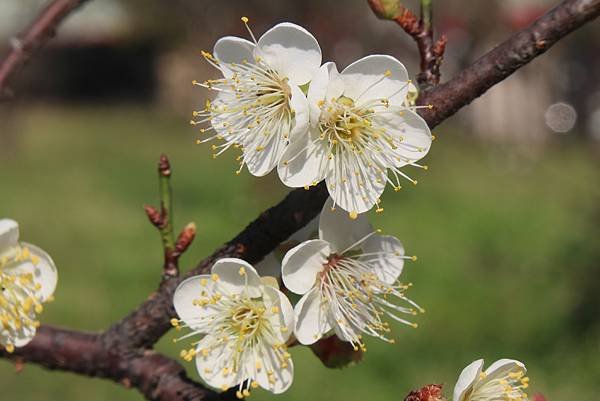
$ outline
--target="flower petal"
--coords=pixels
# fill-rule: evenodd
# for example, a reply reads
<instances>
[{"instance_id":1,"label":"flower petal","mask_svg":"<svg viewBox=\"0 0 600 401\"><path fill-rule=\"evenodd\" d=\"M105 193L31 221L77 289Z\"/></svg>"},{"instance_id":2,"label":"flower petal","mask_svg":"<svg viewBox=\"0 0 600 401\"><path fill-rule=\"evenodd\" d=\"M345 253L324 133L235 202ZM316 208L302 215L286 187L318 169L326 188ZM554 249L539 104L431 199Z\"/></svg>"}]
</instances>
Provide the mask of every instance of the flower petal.
<instances>
[{"instance_id":1,"label":"flower petal","mask_svg":"<svg viewBox=\"0 0 600 401\"><path fill-rule=\"evenodd\" d=\"M291 291L298 294L304 294L314 286L317 274L322 271L325 264L330 253L330 248L327 242L318 239L306 241L289 250L284 257L282 261L282 279L285 286Z\"/></svg>"},{"instance_id":2,"label":"flower petal","mask_svg":"<svg viewBox=\"0 0 600 401\"><path fill-rule=\"evenodd\" d=\"M233 372L229 365L233 360L233 351L235 348L230 347L228 342L219 342L214 333L209 333L199 341L197 346L196 365L197 370L201 378L210 386L217 389L230 388L241 383L245 378L245 369L240 369L236 372ZM223 373L223 367L228 367L230 371L226 374ZM210 348L212 344L221 344L218 346ZM202 350L209 350L206 354Z\"/></svg>"},{"instance_id":3,"label":"flower petal","mask_svg":"<svg viewBox=\"0 0 600 401\"><path fill-rule=\"evenodd\" d=\"M32 262L26 262L24 268L33 273L34 281L41 286L37 294L42 301L46 301L55 291L57 283L58 277L57 269L51 257L42 249L34 245L26 243L21 243L21 246L28 248L33 258L37 259L35 264Z\"/></svg>"},{"instance_id":4,"label":"flower petal","mask_svg":"<svg viewBox=\"0 0 600 401\"><path fill-rule=\"evenodd\" d=\"M0 219L0 255L10 248L14 247L18 245L19 231L19 227L17 222L13 220L9 219Z\"/></svg>"},{"instance_id":5,"label":"flower petal","mask_svg":"<svg viewBox=\"0 0 600 401\"><path fill-rule=\"evenodd\" d=\"M269 173L276 167L281 155L285 148L285 140L280 133L280 129L276 127L277 132L271 133L266 143L259 145L262 147L259 149L253 144L248 143L244 145L244 160L250 173L255 176L260 177L267 175ZM253 142L256 135L262 135L260 131L250 132L246 135L247 139Z\"/></svg>"},{"instance_id":6,"label":"flower petal","mask_svg":"<svg viewBox=\"0 0 600 401\"><path fill-rule=\"evenodd\" d=\"M289 139L293 140L299 137L307 136L309 124L309 106L306 97L297 85L290 85L291 92L290 105L294 115L294 124L290 134L289 132ZM284 133L286 137L288 136Z\"/></svg>"},{"instance_id":7,"label":"flower petal","mask_svg":"<svg viewBox=\"0 0 600 401\"><path fill-rule=\"evenodd\" d=\"M293 332L294 326L294 310L288 298L280 290L266 286L263 287L265 302L265 306L268 308L275 306L280 310L276 314L276 331L281 334L281 340L284 344ZM280 328L286 328L283 330Z\"/></svg>"},{"instance_id":8,"label":"flower petal","mask_svg":"<svg viewBox=\"0 0 600 401\"><path fill-rule=\"evenodd\" d=\"M392 160L393 166L400 167L423 158L429 152L432 142L432 137L431 132L425 120L416 113L410 110L405 110L400 113L383 113L375 115L374 120L378 126L385 129L386 133L394 139L394 143L397 147L393 152L397 156L396 160Z\"/></svg>"},{"instance_id":9,"label":"flower petal","mask_svg":"<svg viewBox=\"0 0 600 401\"><path fill-rule=\"evenodd\" d=\"M317 126L321 112L321 102L339 98L342 94L344 90L344 84L334 62L328 62L323 64L313 78L310 84L307 96L310 112L311 126Z\"/></svg>"},{"instance_id":10,"label":"flower petal","mask_svg":"<svg viewBox=\"0 0 600 401\"><path fill-rule=\"evenodd\" d=\"M263 58L268 66L274 69L283 76L288 78L292 84L301 86L309 82L317 71L321 63L321 50L317 41L307 30L297 25L286 22L277 25L267 31L258 41L258 45L255 54Z\"/></svg>"},{"instance_id":11,"label":"flower petal","mask_svg":"<svg viewBox=\"0 0 600 401\"><path fill-rule=\"evenodd\" d=\"M483 380L488 381L505 376L510 372L521 372L525 373L526 371L525 365L521 362L516 360L510 359L500 359L488 367L485 371L486 378Z\"/></svg>"},{"instance_id":12,"label":"flower petal","mask_svg":"<svg viewBox=\"0 0 600 401\"><path fill-rule=\"evenodd\" d=\"M319 340L324 334L331 330L331 326L328 317L328 312L325 308L318 288L314 288L302 297L294 307L296 322L294 332L297 339L301 344L308 345L312 344Z\"/></svg>"},{"instance_id":13,"label":"flower petal","mask_svg":"<svg viewBox=\"0 0 600 401\"><path fill-rule=\"evenodd\" d=\"M350 213L357 214L363 213L371 209L378 201L385 188L387 170L379 171L372 167L368 167L369 163L364 157L353 152L348 152L344 151L333 157L333 161L329 163L329 168L326 178L326 183L330 196L334 199L334 203Z\"/></svg>"},{"instance_id":14,"label":"flower petal","mask_svg":"<svg viewBox=\"0 0 600 401\"><path fill-rule=\"evenodd\" d=\"M293 381L294 366L291 359L287 360L285 367L281 367L279 359L271 347L263 347L258 351L261 355L263 368L256 371L256 380L261 387L275 394L279 394L284 392L289 388ZM274 381L270 382L268 372L269 370L272 371ZM254 366L249 366L250 369L254 370Z\"/></svg>"},{"instance_id":15,"label":"flower petal","mask_svg":"<svg viewBox=\"0 0 600 401\"><path fill-rule=\"evenodd\" d=\"M225 291L229 294L239 294L245 291L251 297L260 297L262 293L260 288L262 284L260 277L254 268L244 260L235 258L224 258L217 261L212 268L212 273L218 275L217 288Z\"/></svg>"},{"instance_id":16,"label":"flower petal","mask_svg":"<svg viewBox=\"0 0 600 401\"><path fill-rule=\"evenodd\" d=\"M357 106L361 106L370 101L377 99L387 99L391 105L402 105L406 97L408 90L408 74L404 65L395 58L388 55L371 55L360 59L351 64L342 71L341 75L345 85L344 96L348 97L354 100Z\"/></svg>"},{"instance_id":17,"label":"flower petal","mask_svg":"<svg viewBox=\"0 0 600 401\"><path fill-rule=\"evenodd\" d=\"M173 303L176 313L183 322L193 330L200 330L205 329L205 324L206 318L214 313L214 309L209 305L202 306L194 305L194 301L201 298L202 291L206 291L208 296L212 295L213 291L214 283L211 279L210 275L198 275L188 278L180 283L176 289L173 298Z\"/></svg>"},{"instance_id":18,"label":"flower petal","mask_svg":"<svg viewBox=\"0 0 600 401\"><path fill-rule=\"evenodd\" d=\"M36 333L36 328L28 325L22 327L16 332L17 336L10 339L12 343L15 347L22 347L28 344L34 337Z\"/></svg>"},{"instance_id":19,"label":"flower petal","mask_svg":"<svg viewBox=\"0 0 600 401\"><path fill-rule=\"evenodd\" d=\"M374 235L366 240L363 244L362 249L365 254L377 253L377 255L368 255L360 258L366 262L378 276L380 280L387 284L393 284L398 278L402 272L405 260L401 257L405 255L404 248L400 241L395 236L388 236Z\"/></svg>"},{"instance_id":20,"label":"flower petal","mask_svg":"<svg viewBox=\"0 0 600 401\"><path fill-rule=\"evenodd\" d=\"M310 134L301 136L292 141L285 149L278 165L278 173L281 180L284 184L290 187L301 187L313 185L319 182L324 178L328 163L327 152L327 145L324 141L319 139L319 134L315 130L311 130Z\"/></svg>"},{"instance_id":21,"label":"flower petal","mask_svg":"<svg viewBox=\"0 0 600 401\"><path fill-rule=\"evenodd\" d=\"M241 64L245 61L250 63L254 63L254 54L255 44L245 39L232 36L226 36L221 38L216 42L213 50L214 56L219 62L219 66L225 77L231 77L233 73L228 67L227 64Z\"/></svg>"},{"instance_id":22,"label":"flower petal","mask_svg":"<svg viewBox=\"0 0 600 401\"><path fill-rule=\"evenodd\" d=\"M332 210L333 202L331 197L326 202L321 212L319 224L319 238L329 243L331 247L332 252L342 252L370 233L374 231L368 219L365 215L360 215L354 220L349 218L348 214L339 208Z\"/></svg>"},{"instance_id":23,"label":"flower petal","mask_svg":"<svg viewBox=\"0 0 600 401\"><path fill-rule=\"evenodd\" d=\"M463 369L458 379L453 392L453 401L463 401L464 396L472 387L474 383L481 373L484 360L480 359L473 362Z\"/></svg>"}]
</instances>

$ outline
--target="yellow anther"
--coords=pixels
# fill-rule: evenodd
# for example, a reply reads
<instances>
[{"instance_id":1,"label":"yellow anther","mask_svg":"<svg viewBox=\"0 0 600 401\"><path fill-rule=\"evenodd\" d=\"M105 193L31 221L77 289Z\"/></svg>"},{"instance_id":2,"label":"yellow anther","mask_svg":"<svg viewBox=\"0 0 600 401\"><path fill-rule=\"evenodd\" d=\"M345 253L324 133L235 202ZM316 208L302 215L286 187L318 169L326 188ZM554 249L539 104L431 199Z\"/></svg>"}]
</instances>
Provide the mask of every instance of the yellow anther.
<instances>
[{"instance_id":1,"label":"yellow anther","mask_svg":"<svg viewBox=\"0 0 600 401\"><path fill-rule=\"evenodd\" d=\"M416 255L413 255L411 258L412 261L417 261L417 259L418 259Z\"/></svg>"},{"instance_id":2,"label":"yellow anther","mask_svg":"<svg viewBox=\"0 0 600 401\"><path fill-rule=\"evenodd\" d=\"M6 352L11 353L15 352L14 351L14 345L12 344L8 344L4 346L6 347L5 348Z\"/></svg>"},{"instance_id":3,"label":"yellow anther","mask_svg":"<svg viewBox=\"0 0 600 401\"><path fill-rule=\"evenodd\" d=\"M219 275L215 273L214 272L211 276L211 280L214 282L218 281L219 279Z\"/></svg>"},{"instance_id":4,"label":"yellow anther","mask_svg":"<svg viewBox=\"0 0 600 401\"><path fill-rule=\"evenodd\" d=\"M246 274L246 271L244 267L240 267L239 271L238 272L240 276L242 276Z\"/></svg>"},{"instance_id":5,"label":"yellow anther","mask_svg":"<svg viewBox=\"0 0 600 401\"><path fill-rule=\"evenodd\" d=\"M244 16L242 18L241 16L241 21L244 23L248 23L249 21L248 17Z\"/></svg>"},{"instance_id":6,"label":"yellow anther","mask_svg":"<svg viewBox=\"0 0 600 401\"><path fill-rule=\"evenodd\" d=\"M237 390L239 391L236 391L236 397L239 399L243 399L244 397L241 391Z\"/></svg>"},{"instance_id":7,"label":"yellow anther","mask_svg":"<svg viewBox=\"0 0 600 401\"><path fill-rule=\"evenodd\" d=\"M208 284L208 280L206 278L202 278L200 281L200 285L203 287L204 287Z\"/></svg>"},{"instance_id":8,"label":"yellow anther","mask_svg":"<svg viewBox=\"0 0 600 401\"><path fill-rule=\"evenodd\" d=\"M384 76L387 77L391 76L391 72L390 70L386 70L384 73Z\"/></svg>"},{"instance_id":9,"label":"yellow anther","mask_svg":"<svg viewBox=\"0 0 600 401\"><path fill-rule=\"evenodd\" d=\"M275 306L274 305L271 309L272 313L276 314L280 312L280 311L279 307Z\"/></svg>"},{"instance_id":10,"label":"yellow anther","mask_svg":"<svg viewBox=\"0 0 600 401\"><path fill-rule=\"evenodd\" d=\"M353 220L357 219L358 215L359 214L355 211L351 211L350 213L349 211L349 218Z\"/></svg>"}]
</instances>

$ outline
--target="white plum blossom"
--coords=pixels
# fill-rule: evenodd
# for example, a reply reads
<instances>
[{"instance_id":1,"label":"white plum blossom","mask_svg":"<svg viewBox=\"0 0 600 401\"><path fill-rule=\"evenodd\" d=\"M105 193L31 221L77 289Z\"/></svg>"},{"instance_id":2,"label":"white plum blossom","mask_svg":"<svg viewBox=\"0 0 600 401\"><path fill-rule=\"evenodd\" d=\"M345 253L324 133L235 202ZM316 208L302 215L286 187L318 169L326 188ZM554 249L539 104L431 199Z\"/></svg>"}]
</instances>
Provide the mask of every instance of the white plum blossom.
<instances>
[{"instance_id":1,"label":"white plum blossom","mask_svg":"<svg viewBox=\"0 0 600 401\"><path fill-rule=\"evenodd\" d=\"M200 133L208 132L209 137L196 141L202 143L217 139L224 140L222 144L212 146L215 158L234 145L244 152L239 158L240 168L238 174L245 164L252 175L264 176L275 168L288 142L294 138L306 136L309 122L308 102L300 87L309 83L321 64L321 51L317 41L308 31L297 25L285 22L271 28L257 40L248 28L253 41L231 36L223 37L216 42L213 55L207 52L202 53L206 60L222 72L223 78L193 83L218 93L212 102L207 102L205 109L192 113L197 120L191 120L192 125L210 123L207 127L201 128ZM243 17L246 28L248 19Z\"/></svg>"},{"instance_id":2,"label":"white plum blossom","mask_svg":"<svg viewBox=\"0 0 600 401\"><path fill-rule=\"evenodd\" d=\"M293 364L287 351L286 344L293 330L293 309L287 297L275 287L276 281L265 277L261 278L250 264L240 259L226 258L218 261L213 265L211 274L194 276L183 281L176 290L174 296L174 307L181 320L173 319L172 323L176 328L187 327L192 330L185 338L196 335L202 335L201 339L194 343L195 347L182 353L183 358L190 361L195 357L199 374L208 385L225 390L238 385L237 398L248 396L251 388L262 387L276 394L288 389L293 379Z\"/></svg>"},{"instance_id":3,"label":"white plum blossom","mask_svg":"<svg viewBox=\"0 0 600 401\"><path fill-rule=\"evenodd\" d=\"M426 123L414 110L417 106L410 106L409 91L417 89L410 83L405 67L395 58L385 55L371 55L358 60L339 73L334 63L325 63L312 80L308 93L310 116L309 134L292 138L278 166L278 173L283 183L291 187L308 187L316 184L324 179L334 203L350 213L353 218L377 205L377 211L382 211L379 198L388 182L397 191L401 189L400 178L404 178L416 184L416 182L399 169L408 165L426 169L427 167L415 163L428 153L432 140L432 135Z\"/></svg>"},{"instance_id":4,"label":"white plum blossom","mask_svg":"<svg viewBox=\"0 0 600 401\"><path fill-rule=\"evenodd\" d=\"M510 359L501 359L495 362L484 371L482 371L484 360L480 359L473 362L464 368L458 379L453 392L453 401L524 401L528 400L528 395L523 391L529 386L529 379L526 375L526 369L524 363Z\"/></svg>"},{"instance_id":5,"label":"white plum blossom","mask_svg":"<svg viewBox=\"0 0 600 401\"><path fill-rule=\"evenodd\" d=\"M321 212L319 224L319 238L306 241L291 249L282 260L282 278L285 285L292 292L303 295L294 308L296 320L294 331L297 340L304 345L312 344L332 331L341 339L349 342L357 349L365 349L362 339L363 334L374 336L389 342L395 342L389 337L390 325L383 319L388 317L408 325L417 326L398 316L404 314L414 315L423 310L405 296L404 292L409 286L397 282L406 259L417 259L405 255L403 246L398 239L392 236L384 236L373 230L366 217L362 214L355 220L351 220L339 209L333 210L330 198Z\"/></svg>"},{"instance_id":6,"label":"white plum blossom","mask_svg":"<svg viewBox=\"0 0 600 401\"><path fill-rule=\"evenodd\" d=\"M47 253L33 245L19 242L19 228L18 223L10 219L0 219L0 346L4 347L8 352L13 352L15 347L22 347L32 340L40 323L37 319L39 314L43 311L43 303L51 301L57 282L57 271L53 261Z\"/></svg>"}]
</instances>

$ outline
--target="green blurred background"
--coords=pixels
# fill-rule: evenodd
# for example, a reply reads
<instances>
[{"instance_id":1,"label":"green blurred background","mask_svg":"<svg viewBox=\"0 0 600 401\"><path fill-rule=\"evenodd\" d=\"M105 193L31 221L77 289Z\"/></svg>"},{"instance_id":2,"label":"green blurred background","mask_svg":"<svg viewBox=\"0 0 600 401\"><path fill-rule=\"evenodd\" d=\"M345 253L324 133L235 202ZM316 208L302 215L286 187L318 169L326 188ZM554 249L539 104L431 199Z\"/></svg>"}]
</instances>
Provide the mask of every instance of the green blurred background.
<instances>
[{"instance_id":1,"label":"green blurred background","mask_svg":"<svg viewBox=\"0 0 600 401\"><path fill-rule=\"evenodd\" d=\"M397 344L390 345L369 338L363 363L341 370L326 370L307 348L292 349L296 369L294 386L281 397L257 390L252 397L261 400L400 400L411 390L429 383L444 383L448 397L463 366L481 357L489 363L505 356L525 361L531 378L531 393L543 392L550 401L567 400L590 401L598 399L600 370L600 161L593 126L595 105L593 85L587 87L589 103L581 104L572 88L555 87L548 75L544 76L551 90L526 99L539 107L522 119L511 114L515 96L486 109L488 113L506 113L497 121L473 107L434 130L437 139L426 161L430 171L410 171L420 182L397 193L388 190L383 197L384 214L371 214L374 225L402 239L409 254L419 255L418 262L407 264L403 277L414 284L408 295L428 311L418 318L419 329L395 326ZM194 132L186 123L193 103L202 104L207 94L191 90L185 62L179 75L159 66L191 58L197 44L208 49L218 36L234 33L218 19L204 21L208 34L199 33L191 14L188 28L167 31L173 44L151 52L153 89L138 96L117 91L95 98L90 82L103 79L103 63L84 71L83 90L64 77L59 83L52 79L85 57L68 40L45 51L27 71L17 87L21 93L12 105L0 107L0 215L19 220L23 239L41 246L52 255L60 271L56 301L41 315L44 323L92 331L104 329L140 303L157 285L162 267L159 236L145 218L141 205L157 201L156 163L160 153L167 153L172 161L176 225L180 227L193 220L198 224L198 237L181 264L187 269L233 236L264 209L276 203L287 191L273 175L258 179L246 173L236 176L233 152L213 161L208 146L194 146ZM142 400L138 393L110 382L44 370L29 364L19 374L12 363L0 359L0 399L13 401ZM235 22L249 9L256 10L258 30L283 18L303 23L315 32L330 59L341 39L333 34L312 0L305 9L290 2L285 14L275 2L253 1L253 8L206 2L214 13ZM391 33L408 47L397 28L374 19L362 1L352 1L340 11L347 17L338 29L362 47L347 45L344 51L354 58L381 49L380 39ZM547 106L563 100L579 112L579 119L563 135L549 122ZM155 0L131 37L159 43L157 29L147 29L162 9ZM596 26L548 55L558 61L599 32ZM505 83L508 88L527 84L526 72L546 71L538 62ZM174 358L179 354L170 332L157 347ZM172 15L200 8L200 2L176 1ZM476 35L476 12L464 17L464 31ZM348 15L363 18L365 32L352 31ZM193 58L192 78L202 79L209 73ZM461 63L457 48L450 51L448 64ZM524 120L531 126L504 126L513 119ZM406 54L406 61L414 74L415 54ZM521 140L536 129L543 133L534 140ZM336 2L320 2L326 10L335 9ZM119 39L113 47L131 40ZM198 377L190 364L190 376ZM508 34L512 27L497 30ZM51 73L39 73L45 66ZM485 135L500 132L491 139Z\"/></svg>"}]
</instances>

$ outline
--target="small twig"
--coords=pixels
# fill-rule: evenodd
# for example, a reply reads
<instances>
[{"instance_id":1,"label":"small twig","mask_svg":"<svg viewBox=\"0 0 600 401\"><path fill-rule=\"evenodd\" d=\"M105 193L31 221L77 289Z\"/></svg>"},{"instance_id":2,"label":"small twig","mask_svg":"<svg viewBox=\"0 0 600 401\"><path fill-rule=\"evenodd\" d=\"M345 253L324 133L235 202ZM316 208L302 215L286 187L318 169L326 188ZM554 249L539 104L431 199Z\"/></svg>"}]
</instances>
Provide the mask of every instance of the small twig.
<instances>
[{"instance_id":1,"label":"small twig","mask_svg":"<svg viewBox=\"0 0 600 401\"><path fill-rule=\"evenodd\" d=\"M195 237L196 231L196 227L194 223L190 223L184 228L175 242L173 223L172 189L170 181L171 173L171 168L167 155L160 155L158 166L160 205L160 211L154 207L149 205L144 206L145 211L150 221L160 232L164 253L164 263L163 274L165 279L178 276L179 272L178 262L179 258L187 249Z\"/></svg>"},{"instance_id":2,"label":"small twig","mask_svg":"<svg viewBox=\"0 0 600 401\"><path fill-rule=\"evenodd\" d=\"M11 49L5 58L0 64L0 100L10 94L8 88L8 84L11 79L19 69L35 51L39 49L45 42L55 35L56 29L69 14L88 0L54 0L43 9L40 12L34 20L21 34L16 37L12 37L9 42Z\"/></svg>"},{"instance_id":3,"label":"small twig","mask_svg":"<svg viewBox=\"0 0 600 401\"><path fill-rule=\"evenodd\" d=\"M417 80L422 90L428 90L439 83L440 79L440 69L447 41L446 37L442 35L437 41L434 41L434 36L432 20L432 0L421 0L421 15L418 19L410 10L403 6L396 0L368 0L370 6L377 17L381 19L393 20L407 33L414 39L418 47L420 55L420 72L417 76Z\"/></svg>"}]
</instances>

